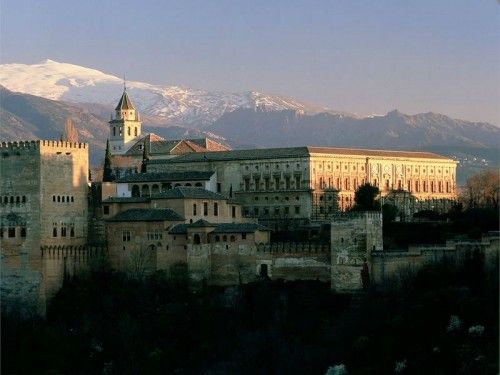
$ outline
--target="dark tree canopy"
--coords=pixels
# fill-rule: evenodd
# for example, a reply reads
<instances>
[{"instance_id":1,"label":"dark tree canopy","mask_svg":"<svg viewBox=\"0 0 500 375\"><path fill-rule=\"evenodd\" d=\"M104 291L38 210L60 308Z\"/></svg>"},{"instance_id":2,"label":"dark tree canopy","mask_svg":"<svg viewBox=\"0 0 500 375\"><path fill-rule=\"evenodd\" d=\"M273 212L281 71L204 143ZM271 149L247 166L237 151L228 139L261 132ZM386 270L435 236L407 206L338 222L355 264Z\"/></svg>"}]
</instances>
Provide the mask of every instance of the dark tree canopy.
<instances>
[{"instance_id":1,"label":"dark tree canopy","mask_svg":"<svg viewBox=\"0 0 500 375\"><path fill-rule=\"evenodd\" d=\"M141 173L146 173L147 171L147 161L149 160L149 156L146 147L146 142L144 142L143 147L143 151L141 167Z\"/></svg>"},{"instance_id":2,"label":"dark tree canopy","mask_svg":"<svg viewBox=\"0 0 500 375\"><path fill-rule=\"evenodd\" d=\"M367 183L361 186L356 190L355 195L355 204L352 210L361 211L374 211L380 209L380 204L376 199L379 194L379 190L378 187L373 186Z\"/></svg>"},{"instance_id":3,"label":"dark tree canopy","mask_svg":"<svg viewBox=\"0 0 500 375\"><path fill-rule=\"evenodd\" d=\"M109 182L113 180L111 162L111 155L109 143L109 138L106 142L106 147L104 164L103 175L103 182Z\"/></svg>"}]
</instances>

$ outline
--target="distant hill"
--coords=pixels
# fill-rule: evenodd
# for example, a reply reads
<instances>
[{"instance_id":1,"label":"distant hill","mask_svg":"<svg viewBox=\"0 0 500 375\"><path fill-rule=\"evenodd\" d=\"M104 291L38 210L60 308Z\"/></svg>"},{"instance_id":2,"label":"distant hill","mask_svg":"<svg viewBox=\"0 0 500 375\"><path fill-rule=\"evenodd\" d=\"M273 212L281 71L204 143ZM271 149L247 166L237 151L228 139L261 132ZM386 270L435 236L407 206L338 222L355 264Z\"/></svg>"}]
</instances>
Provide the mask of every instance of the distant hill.
<instances>
[{"instance_id":1,"label":"distant hill","mask_svg":"<svg viewBox=\"0 0 500 375\"><path fill-rule=\"evenodd\" d=\"M151 131L170 139L208 136L236 148L295 146L304 145L393 149L431 150L454 158L460 162L458 175L460 184L468 174L483 168L499 168L500 128L488 123L457 120L438 113L407 115L396 110L381 116L360 117L354 114L330 110L290 98L250 91L238 93L213 92L170 86L162 86L139 82L127 82L127 89L143 120L143 132ZM75 65L47 60L39 64L0 64L0 81L5 87L0 87L0 138L7 140L41 138L59 138L67 117L72 117L82 141L89 142L91 147L91 163L96 164L103 158L103 149L108 133L108 121L123 89L121 79L99 71Z\"/></svg>"},{"instance_id":2,"label":"distant hill","mask_svg":"<svg viewBox=\"0 0 500 375\"><path fill-rule=\"evenodd\" d=\"M268 111L241 108L234 111L226 113L207 129L214 133L223 135L232 146L237 148L260 147L274 147L306 145L387 149L429 150L452 157L459 161L458 181L463 183L467 175L481 169L499 167L500 128L487 123L458 120L437 113L426 113L414 115L406 115L395 110L383 116L359 118L343 114L321 113L312 115L302 114L292 110Z\"/></svg>"}]
</instances>

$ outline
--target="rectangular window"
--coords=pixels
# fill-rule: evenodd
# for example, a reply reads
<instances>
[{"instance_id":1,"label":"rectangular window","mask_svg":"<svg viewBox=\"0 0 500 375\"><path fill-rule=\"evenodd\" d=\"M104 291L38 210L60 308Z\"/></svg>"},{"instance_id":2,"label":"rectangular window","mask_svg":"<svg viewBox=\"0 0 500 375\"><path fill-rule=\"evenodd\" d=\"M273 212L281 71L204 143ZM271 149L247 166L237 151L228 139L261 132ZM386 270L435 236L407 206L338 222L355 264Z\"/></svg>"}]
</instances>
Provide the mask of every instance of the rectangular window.
<instances>
[{"instance_id":1,"label":"rectangular window","mask_svg":"<svg viewBox=\"0 0 500 375\"><path fill-rule=\"evenodd\" d=\"M4 236L4 228L0 228L0 238L3 238Z\"/></svg>"},{"instance_id":2,"label":"rectangular window","mask_svg":"<svg viewBox=\"0 0 500 375\"><path fill-rule=\"evenodd\" d=\"M242 238L243 240L246 239L246 233L242 233Z\"/></svg>"},{"instance_id":3,"label":"rectangular window","mask_svg":"<svg viewBox=\"0 0 500 375\"><path fill-rule=\"evenodd\" d=\"M295 214L300 214L300 206L295 206Z\"/></svg>"},{"instance_id":4,"label":"rectangular window","mask_svg":"<svg viewBox=\"0 0 500 375\"><path fill-rule=\"evenodd\" d=\"M11 238L15 237L15 227L9 227L8 230L8 237Z\"/></svg>"},{"instance_id":5,"label":"rectangular window","mask_svg":"<svg viewBox=\"0 0 500 375\"><path fill-rule=\"evenodd\" d=\"M287 205L284 209L285 214L288 215L289 213L289 208Z\"/></svg>"},{"instance_id":6,"label":"rectangular window","mask_svg":"<svg viewBox=\"0 0 500 375\"><path fill-rule=\"evenodd\" d=\"M66 226L62 226L61 229L61 237L66 237L67 233L67 229Z\"/></svg>"},{"instance_id":7,"label":"rectangular window","mask_svg":"<svg viewBox=\"0 0 500 375\"><path fill-rule=\"evenodd\" d=\"M301 187L301 178L300 176L296 176L295 179L295 185L296 189L300 189Z\"/></svg>"},{"instance_id":8,"label":"rectangular window","mask_svg":"<svg viewBox=\"0 0 500 375\"><path fill-rule=\"evenodd\" d=\"M109 215L110 209L109 211L109 207L108 205L104 205L103 207L103 211L104 215Z\"/></svg>"},{"instance_id":9,"label":"rectangular window","mask_svg":"<svg viewBox=\"0 0 500 375\"><path fill-rule=\"evenodd\" d=\"M245 191L249 191L250 189L250 179L248 178L246 178L244 179Z\"/></svg>"},{"instance_id":10,"label":"rectangular window","mask_svg":"<svg viewBox=\"0 0 500 375\"><path fill-rule=\"evenodd\" d=\"M291 181L290 177L285 177L285 185L287 190L291 189Z\"/></svg>"},{"instance_id":11,"label":"rectangular window","mask_svg":"<svg viewBox=\"0 0 500 375\"><path fill-rule=\"evenodd\" d=\"M221 193L221 183L217 183L217 192L220 193Z\"/></svg>"},{"instance_id":12,"label":"rectangular window","mask_svg":"<svg viewBox=\"0 0 500 375\"><path fill-rule=\"evenodd\" d=\"M275 215L279 215L280 213L280 208L279 207L275 207L274 209L274 213Z\"/></svg>"},{"instance_id":13,"label":"rectangular window","mask_svg":"<svg viewBox=\"0 0 500 375\"><path fill-rule=\"evenodd\" d=\"M193 204L193 216L196 216L197 214L197 205L195 204Z\"/></svg>"},{"instance_id":14,"label":"rectangular window","mask_svg":"<svg viewBox=\"0 0 500 375\"><path fill-rule=\"evenodd\" d=\"M131 239L131 235L130 231L127 230L122 232L122 241L125 242L129 242Z\"/></svg>"},{"instance_id":15,"label":"rectangular window","mask_svg":"<svg viewBox=\"0 0 500 375\"><path fill-rule=\"evenodd\" d=\"M260 178L256 177L254 181L255 181L255 191L259 191L260 189Z\"/></svg>"},{"instance_id":16,"label":"rectangular window","mask_svg":"<svg viewBox=\"0 0 500 375\"><path fill-rule=\"evenodd\" d=\"M27 234L26 228L25 227L21 227L20 234L21 237L25 238Z\"/></svg>"},{"instance_id":17,"label":"rectangular window","mask_svg":"<svg viewBox=\"0 0 500 375\"><path fill-rule=\"evenodd\" d=\"M236 216L236 207L234 206L232 206L232 218L235 218Z\"/></svg>"},{"instance_id":18,"label":"rectangular window","mask_svg":"<svg viewBox=\"0 0 500 375\"><path fill-rule=\"evenodd\" d=\"M265 183L265 190L270 190L270 179L268 178L266 178L264 179Z\"/></svg>"},{"instance_id":19,"label":"rectangular window","mask_svg":"<svg viewBox=\"0 0 500 375\"><path fill-rule=\"evenodd\" d=\"M203 212L204 216L207 216L208 214L208 202L204 202L203 205Z\"/></svg>"},{"instance_id":20,"label":"rectangular window","mask_svg":"<svg viewBox=\"0 0 500 375\"><path fill-rule=\"evenodd\" d=\"M218 203L214 202L214 216L218 216Z\"/></svg>"},{"instance_id":21,"label":"rectangular window","mask_svg":"<svg viewBox=\"0 0 500 375\"><path fill-rule=\"evenodd\" d=\"M265 215L269 215L269 207L265 207L264 209L264 213Z\"/></svg>"},{"instance_id":22,"label":"rectangular window","mask_svg":"<svg viewBox=\"0 0 500 375\"><path fill-rule=\"evenodd\" d=\"M277 177L275 179L275 190L279 190L280 188L280 179L281 178Z\"/></svg>"}]
</instances>

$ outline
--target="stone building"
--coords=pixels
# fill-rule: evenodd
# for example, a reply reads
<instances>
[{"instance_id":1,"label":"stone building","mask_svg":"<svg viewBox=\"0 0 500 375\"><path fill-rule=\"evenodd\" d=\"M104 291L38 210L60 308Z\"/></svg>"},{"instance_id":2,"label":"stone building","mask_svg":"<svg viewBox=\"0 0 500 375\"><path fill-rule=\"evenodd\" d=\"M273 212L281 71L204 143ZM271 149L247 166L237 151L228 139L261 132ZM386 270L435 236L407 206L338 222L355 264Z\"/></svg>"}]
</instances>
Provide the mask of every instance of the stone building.
<instances>
[{"instance_id":1,"label":"stone building","mask_svg":"<svg viewBox=\"0 0 500 375\"><path fill-rule=\"evenodd\" d=\"M103 214L106 221L108 250L113 266L119 269L131 268L137 273L138 262L144 267L143 272L149 272L160 269L170 273L170 269L183 265L189 268L192 266L188 260L189 246L212 244L218 246L223 244L254 245L269 242L269 230L242 217L240 206L224 196L198 187L177 186L170 189L145 196L121 196L109 197L103 201Z\"/></svg>"},{"instance_id":2,"label":"stone building","mask_svg":"<svg viewBox=\"0 0 500 375\"><path fill-rule=\"evenodd\" d=\"M215 172L219 192L233 197L243 205L245 215L257 217L264 222L288 220L301 223L311 220L327 220L339 210L345 210L353 205L355 190L364 183L369 183L380 188L382 197L395 190L405 190L421 201L431 199L453 200L456 196L456 162L443 156L428 152L392 151L315 147L284 148L222 151L185 154L169 159L153 159L148 161L148 171L154 172L175 171L206 171Z\"/></svg>"},{"instance_id":3,"label":"stone building","mask_svg":"<svg viewBox=\"0 0 500 375\"><path fill-rule=\"evenodd\" d=\"M41 294L50 293L57 289L62 275L58 268L52 267L42 255L41 248L66 249L75 248L85 245L87 238L88 208L88 145L83 143L70 143L61 141L40 140L23 142L1 142L0 148L0 245L2 252L2 299L6 302L23 288L19 284L32 279L32 292Z\"/></svg>"}]
</instances>

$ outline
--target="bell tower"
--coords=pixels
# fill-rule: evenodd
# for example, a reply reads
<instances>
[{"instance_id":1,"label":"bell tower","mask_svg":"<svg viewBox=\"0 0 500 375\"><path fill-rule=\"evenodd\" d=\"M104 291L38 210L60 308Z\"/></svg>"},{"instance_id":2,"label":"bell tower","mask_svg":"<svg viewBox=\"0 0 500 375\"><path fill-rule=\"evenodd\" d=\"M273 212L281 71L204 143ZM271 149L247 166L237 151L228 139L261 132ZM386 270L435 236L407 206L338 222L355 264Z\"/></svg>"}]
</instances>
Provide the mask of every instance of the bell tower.
<instances>
[{"instance_id":1,"label":"bell tower","mask_svg":"<svg viewBox=\"0 0 500 375\"><path fill-rule=\"evenodd\" d=\"M115 116L109 121L110 131L110 150L112 155L120 155L125 153L141 135L141 122L139 116L128 95L126 90L126 86L124 84L124 91L115 109Z\"/></svg>"}]
</instances>

